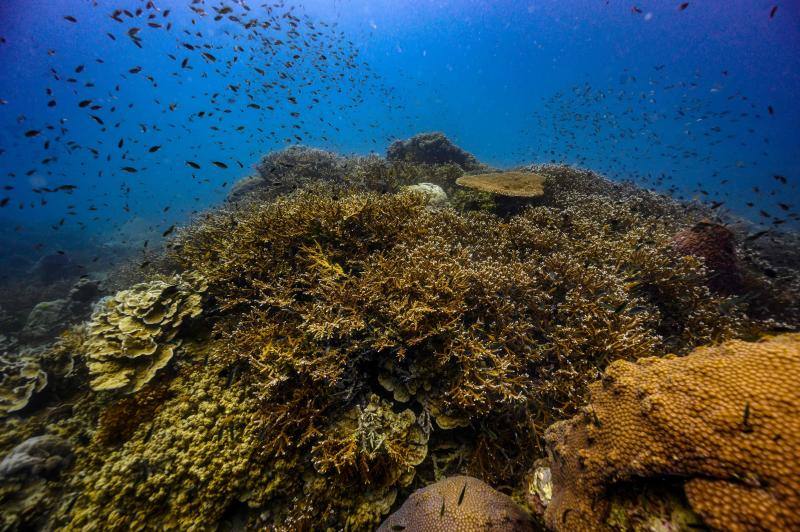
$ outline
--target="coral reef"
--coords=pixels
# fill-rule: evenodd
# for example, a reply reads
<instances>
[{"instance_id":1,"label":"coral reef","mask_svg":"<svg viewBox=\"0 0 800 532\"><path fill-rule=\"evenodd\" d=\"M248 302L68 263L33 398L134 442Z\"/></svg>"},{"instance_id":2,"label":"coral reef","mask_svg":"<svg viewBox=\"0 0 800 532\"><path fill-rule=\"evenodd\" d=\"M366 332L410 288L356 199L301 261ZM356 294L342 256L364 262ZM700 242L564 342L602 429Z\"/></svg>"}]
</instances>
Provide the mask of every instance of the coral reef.
<instances>
[{"instance_id":1,"label":"coral reef","mask_svg":"<svg viewBox=\"0 0 800 532\"><path fill-rule=\"evenodd\" d=\"M384 532L404 530L426 532L444 532L448 531L473 532L492 530L512 532L533 530L532 518L508 496L495 490L481 480L465 476L456 476L444 479L414 492L395 513L390 516L377 530Z\"/></svg>"},{"instance_id":2,"label":"coral reef","mask_svg":"<svg viewBox=\"0 0 800 532\"><path fill-rule=\"evenodd\" d=\"M198 316L202 310L202 296L205 286L195 275L137 284L128 290L121 291L98 305L90 320L86 347L89 371L92 377L91 385L94 390L118 390L126 392L137 391L154 377L156 373L169 362L181 341L174 339L184 319Z\"/></svg>"},{"instance_id":3,"label":"coral reef","mask_svg":"<svg viewBox=\"0 0 800 532\"><path fill-rule=\"evenodd\" d=\"M400 145L390 157L347 157L299 146L268 155L237 197L175 232L163 252L150 252L146 269L133 262L115 269L103 285L116 294L98 303L90 320L67 330L54 342L26 352L46 376L48 386L25 408L1 419L0 450L7 452L29 438L52 433L70 444L75 458L69 469L0 488L4 525L17 528L90 529L100 523L111 529L168 529L373 530L415 490L434 484L404 505L404 523L387 522L389 529L416 524L413 505L444 489L436 481L465 474L494 486L522 487L535 461L544 455L546 426L578 413L590 386L613 361L689 353L694 347L796 326L799 320L776 313L794 292L789 268L768 277L769 264L751 250L742 256L748 286L765 285L757 301L711 290L707 284L708 265L703 257L675 252L673 236L707 216L663 197L580 170L555 165L518 169L542 176L541 196L520 199L513 210L503 208L501 196L457 185L465 170L487 170L441 137ZM476 514L491 520L520 511L505 498L475 479L448 488L444 513L440 495L430 515L466 525ZM650 489L639 499L611 499L608 522L694 523L686 498L664 501ZM98 293L83 284L70 297L87 305ZM6 338L2 350L23 353L16 338ZM751 422L760 421L761 406L751 399ZM537 490L546 497L547 477L541 472ZM38 509L13 494L30 494ZM647 506L640 520L632 507ZM479 507L500 497L499 507Z\"/></svg>"},{"instance_id":4,"label":"coral reef","mask_svg":"<svg viewBox=\"0 0 800 532\"><path fill-rule=\"evenodd\" d=\"M12 357L8 355L0 356L0 414L5 414L21 410L27 406L35 394L42 391L47 385L47 374L42 370L39 362L36 357L23 354Z\"/></svg>"},{"instance_id":5,"label":"coral reef","mask_svg":"<svg viewBox=\"0 0 800 532\"><path fill-rule=\"evenodd\" d=\"M691 507L712 528L722 530L787 530L800 528L800 463L796 451L800 443L800 334L784 334L756 342L730 341L717 346L699 348L686 357L646 358L634 363L621 361L611 364L599 382L591 386L591 403L581 414L551 426L546 433L554 491L545 515L549 526L557 530L611 530L608 494L613 486L626 482L661 482L665 478L679 478Z\"/></svg>"},{"instance_id":6,"label":"coral reef","mask_svg":"<svg viewBox=\"0 0 800 532\"><path fill-rule=\"evenodd\" d=\"M702 259L709 271L708 285L715 291L731 293L739 292L742 287L742 275L738 266L735 251L733 232L719 224L703 221L676 234L673 239L672 245L679 253L696 256Z\"/></svg>"},{"instance_id":7,"label":"coral reef","mask_svg":"<svg viewBox=\"0 0 800 532\"><path fill-rule=\"evenodd\" d=\"M387 160L392 161L400 161L439 165L449 163L458 164L464 171L473 171L486 169L474 156L455 145L442 132L421 133L408 139L395 141L387 148Z\"/></svg>"},{"instance_id":8,"label":"coral reef","mask_svg":"<svg viewBox=\"0 0 800 532\"><path fill-rule=\"evenodd\" d=\"M517 483L539 451L544 427L576 412L586 388L610 362L679 350L749 332L750 324L734 301L712 294L704 284L704 270L698 258L677 256L668 245L677 223L637 212L638 203L572 193L565 208L535 207L507 220L484 213L427 208L424 195L351 192L340 188L313 187L271 202L254 203L208 215L199 223L182 230L172 249L177 262L199 271L224 318L216 322L216 333L224 338L219 357L249 366L260 398L266 460L292 471L276 480L282 493L304 493L310 502L273 515L282 526L374 527L388 498L440 475L465 472L494 483ZM398 477L400 465L384 447L365 453L363 411L385 411L374 419L392 420L376 424L374 441L403 442L390 427L399 412L431 418L428 452L407 489ZM313 455L313 471L298 465ZM267 506L281 508L275 499Z\"/></svg>"}]
</instances>

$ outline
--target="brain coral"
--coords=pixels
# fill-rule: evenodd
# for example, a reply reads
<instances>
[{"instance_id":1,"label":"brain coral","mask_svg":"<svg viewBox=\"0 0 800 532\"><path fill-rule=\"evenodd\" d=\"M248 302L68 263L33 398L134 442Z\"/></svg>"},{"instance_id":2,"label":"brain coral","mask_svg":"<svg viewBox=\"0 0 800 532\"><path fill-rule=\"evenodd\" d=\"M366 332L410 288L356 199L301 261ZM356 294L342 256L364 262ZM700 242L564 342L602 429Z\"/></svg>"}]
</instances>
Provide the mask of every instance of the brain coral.
<instances>
[{"instance_id":1,"label":"brain coral","mask_svg":"<svg viewBox=\"0 0 800 532\"><path fill-rule=\"evenodd\" d=\"M523 510L508 496L497 491L479 479L465 476L456 476L447 478L416 491L407 499L405 503L380 526L379 531L436 532L475 532L487 530L505 531L509 532L527 530L532 530L533 524L530 516Z\"/></svg>"},{"instance_id":2,"label":"brain coral","mask_svg":"<svg viewBox=\"0 0 800 532\"><path fill-rule=\"evenodd\" d=\"M174 339L184 319L197 316L201 311L202 293L206 287L196 278L186 275L168 280L158 280L138 284L127 290L121 291L98 306L92 316L89 326L89 337L86 344L89 371L92 377L91 386L94 390L121 390L127 392L137 391L168 363L180 342Z\"/></svg>"},{"instance_id":3,"label":"brain coral","mask_svg":"<svg viewBox=\"0 0 800 532\"><path fill-rule=\"evenodd\" d=\"M47 384L47 376L36 359L24 356L17 359L12 359L0 356L0 415L20 410L27 406L32 396L36 393L44 389Z\"/></svg>"},{"instance_id":4,"label":"brain coral","mask_svg":"<svg viewBox=\"0 0 800 532\"><path fill-rule=\"evenodd\" d=\"M644 358L635 363L619 361L610 365L601 380L590 387L592 401L584 413L551 426L546 434L553 478L553 496L545 515L548 525L557 530L606 530L609 506L603 495L616 483L669 477L682 479L689 505L713 528L723 530L800 530L800 455L800 386L800 334L785 334L757 342L731 341L712 347L699 348L685 358Z\"/></svg>"}]
</instances>

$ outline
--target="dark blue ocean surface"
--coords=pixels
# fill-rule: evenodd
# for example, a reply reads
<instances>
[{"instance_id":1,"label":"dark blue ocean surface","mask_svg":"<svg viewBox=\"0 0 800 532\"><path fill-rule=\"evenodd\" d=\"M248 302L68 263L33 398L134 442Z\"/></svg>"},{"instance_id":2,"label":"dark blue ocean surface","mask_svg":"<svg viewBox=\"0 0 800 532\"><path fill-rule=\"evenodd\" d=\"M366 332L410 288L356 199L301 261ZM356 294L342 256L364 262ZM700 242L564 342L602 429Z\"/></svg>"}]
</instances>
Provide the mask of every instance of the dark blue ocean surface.
<instances>
[{"instance_id":1,"label":"dark blue ocean surface","mask_svg":"<svg viewBox=\"0 0 800 532\"><path fill-rule=\"evenodd\" d=\"M28 256L149 235L155 238L196 211L220 202L236 180L249 174L260 155L294 143L347 153L384 153L390 141L424 131L441 131L484 162L501 168L541 161L574 164L690 200L696 198L770 226L792 227L800 201L800 105L800 5L796 2L737 0L691 2L578 0L478 1L319 0L314 2L6 0L0 4L0 99L1 224L4 245Z\"/></svg>"}]
</instances>

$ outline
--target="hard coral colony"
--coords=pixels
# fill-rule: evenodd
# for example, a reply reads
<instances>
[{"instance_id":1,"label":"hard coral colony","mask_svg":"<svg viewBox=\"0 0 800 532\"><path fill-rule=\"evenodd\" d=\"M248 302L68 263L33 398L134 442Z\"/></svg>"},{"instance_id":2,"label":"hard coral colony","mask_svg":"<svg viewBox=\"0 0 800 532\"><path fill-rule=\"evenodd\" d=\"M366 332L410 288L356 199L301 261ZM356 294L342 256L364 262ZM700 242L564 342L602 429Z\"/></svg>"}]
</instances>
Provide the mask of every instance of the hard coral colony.
<instances>
[{"instance_id":1,"label":"hard coral colony","mask_svg":"<svg viewBox=\"0 0 800 532\"><path fill-rule=\"evenodd\" d=\"M792 434L772 446L759 444L759 461L738 458L735 473L702 462L685 448L696 434L669 440L658 416L673 403L701 435L722 421L702 413L706 400L714 401L715 412L731 414L729 431L758 443L767 436L773 395L795 402L783 379L769 380L770 372L792 371L799 355L793 335L755 344L736 342L700 348L736 338L753 340L773 329L798 328L796 271L767 277L749 249L736 262L736 273L757 297L742 298L714 287L719 262L689 248L686 233L708 215L652 193L612 183L590 172L558 166L523 167L510 176L499 175L436 134L393 145L388 157L347 157L298 147L269 155L229 202L176 232L159 270L100 302L88 322L74 327L53 344L38 348L24 366L4 365L2 385L6 453L31 436L56 435L75 458L45 476L14 469L13 485L40 494L40 514L3 498L7 526L38 524L71 529L96 527L186 529L241 527L292 530L372 530L432 529L531 528L534 518L522 507L532 474L544 486L541 460L547 450L568 462L551 464L553 501L527 500L530 510L544 511L548 525L559 530L578 520L600 526L584 507L603 507L607 483L645 475L678 475L686 479L686 495L701 524L725 529L740 517L710 508L711 493L774 495L772 515L786 524L788 478L799 470L796 457L785 451ZM631 409L629 425L654 441L618 434L605 402ZM684 452L687 463L635 460L641 446ZM513 208L497 197L503 187L487 189L487 182L535 185L536 193L516 194ZM727 460L730 440L706 438L705 458ZM584 439L557 444L565 422L592 433ZM579 446L589 440L606 453L581 465ZM77 368L68 372L51 370L69 352ZM768 306L776 292L794 303ZM701 366L712 359L719 384ZM680 365L693 368L680 383Z\"/></svg>"}]
</instances>

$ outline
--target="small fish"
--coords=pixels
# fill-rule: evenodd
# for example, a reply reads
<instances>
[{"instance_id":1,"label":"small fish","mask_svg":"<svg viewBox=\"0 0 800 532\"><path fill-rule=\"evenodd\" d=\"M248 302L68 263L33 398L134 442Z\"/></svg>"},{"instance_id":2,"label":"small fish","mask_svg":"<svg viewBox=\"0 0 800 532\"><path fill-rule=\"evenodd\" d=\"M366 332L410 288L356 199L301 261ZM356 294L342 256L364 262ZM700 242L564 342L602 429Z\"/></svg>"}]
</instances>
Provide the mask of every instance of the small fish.
<instances>
[{"instance_id":1,"label":"small fish","mask_svg":"<svg viewBox=\"0 0 800 532\"><path fill-rule=\"evenodd\" d=\"M7 206L10 201L10 197L6 197L1 200L0 201L0 207L4 207Z\"/></svg>"},{"instance_id":2,"label":"small fish","mask_svg":"<svg viewBox=\"0 0 800 532\"><path fill-rule=\"evenodd\" d=\"M465 482L459 495L457 502L457 506L460 506L462 503L464 498L467 485L466 482Z\"/></svg>"},{"instance_id":3,"label":"small fish","mask_svg":"<svg viewBox=\"0 0 800 532\"><path fill-rule=\"evenodd\" d=\"M161 147L160 145L155 145L151 147L148 150L149 153L154 153L158 151Z\"/></svg>"},{"instance_id":4,"label":"small fish","mask_svg":"<svg viewBox=\"0 0 800 532\"><path fill-rule=\"evenodd\" d=\"M760 231L751 235L746 237L744 240L747 241L753 241L769 233L771 231L767 230L763 230L765 231Z\"/></svg>"},{"instance_id":5,"label":"small fish","mask_svg":"<svg viewBox=\"0 0 800 532\"><path fill-rule=\"evenodd\" d=\"M742 431L745 433L749 433L753 432L753 427L749 424L750 412L751 414L750 407L750 403L746 401L743 412Z\"/></svg>"},{"instance_id":6,"label":"small fish","mask_svg":"<svg viewBox=\"0 0 800 532\"><path fill-rule=\"evenodd\" d=\"M82 108L89 106L92 102L92 100L84 100L78 103L79 107Z\"/></svg>"},{"instance_id":7,"label":"small fish","mask_svg":"<svg viewBox=\"0 0 800 532\"><path fill-rule=\"evenodd\" d=\"M136 168L128 166L124 167L122 167L121 170L128 173L136 173L138 170Z\"/></svg>"},{"instance_id":8,"label":"small fish","mask_svg":"<svg viewBox=\"0 0 800 532\"><path fill-rule=\"evenodd\" d=\"M140 66L136 66L136 67L129 69L129 73L134 74L136 74L142 71L142 67Z\"/></svg>"},{"instance_id":9,"label":"small fish","mask_svg":"<svg viewBox=\"0 0 800 532\"><path fill-rule=\"evenodd\" d=\"M75 17L71 16L64 16L63 18L68 21L73 23L77 23L77 19Z\"/></svg>"},{"instance_id":10,"label":"small fish","mask_svg":"<svg viewBox=\"0 0 800 532\"><path fill-rule=\"evenodd\" d=\"M29 138L38 136L39 134L40 136L41 131L37 130L29 130L25 132L25 136Z\"/></svg>"},{"instance_id":11,"label":"small fish","mask_svg":"<svg viewBox=\"0 0 800 532\"><path fill-rule=\"evenodd\" d=\"M786 184L787 183L787 179L785 176L779 175L775 174L777 175L773 175L773 178L778 181L782 184Z\"/></svg>"},{"instance_id":12,"label":"small fish","mask_svg":"<svg viewBox=\"0 0 800 532\"><path fill-rule=\"evenodd\" d=\"M195 162L191 161L186 161L186 164L191 167L195 169L199 169L201 168L200 165Z\"/></svg>"},{"instance_id":13,"label":"small fish","mask_svg":"<svg viewBox=\"0 0 800 532\"><path fill-rule=\"evenodd\" d=\"M169 235L174 231L175 227L175 225L173 224L162 233L162 236L165 237Z\"/></svg>"},{"instance_id":14,"label":"small fish","mask_svg":"<svg viewBox=\"0 0 800 532\"><path fill-rule=\"evenodd\" d=\"M225 163L218 161L212 161L212 165L213 164L218 167L223 169L227 169L228 167Z\"/></svg>"},{"instance_id":15,"label":"small fish","mask_svg":"<svg viewBox=\"0 0 800 532\"><path fill-rule=\"evenodd\" d=\"M778 6L776 5L772 7L770 11L769 18L772 19L775 15L778 9Z\"/></svg>"},{"instance_id":16,"label":"small fish","mask_svg":"<svg viewBox=\"0 0 800 532\"><path fill-rule=\"evenodd\" d=\"M689 3L687 2L683 2L685 3L681 3L678 7L678 10L681 11L685 10L689 5Z\"/></svg>"},{"instance_id":17,"label":"small fish","mask_svg":"<svg viewBox=\"0 0 800 532\"><path fill-rule=\"evenodd\" d=\"M770 115L774 115L774 108L770 105L768 105L768 111Z\"/></svg>"}]
</instances>

